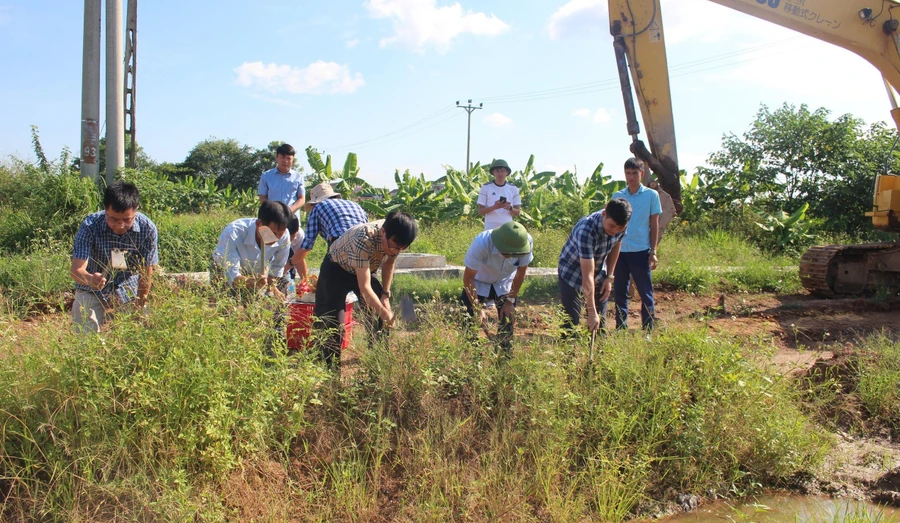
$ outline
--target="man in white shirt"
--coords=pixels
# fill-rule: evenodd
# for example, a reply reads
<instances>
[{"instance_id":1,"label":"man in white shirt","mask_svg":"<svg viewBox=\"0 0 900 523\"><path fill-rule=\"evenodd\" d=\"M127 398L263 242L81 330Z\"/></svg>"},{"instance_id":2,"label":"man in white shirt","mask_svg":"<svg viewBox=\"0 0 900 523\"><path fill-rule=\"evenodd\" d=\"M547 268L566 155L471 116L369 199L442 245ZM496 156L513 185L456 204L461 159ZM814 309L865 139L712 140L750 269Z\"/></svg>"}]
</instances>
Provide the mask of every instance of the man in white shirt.
<instances>
[{"instance_id":1,"label":"man in white shirt","mask_svg":"<svg viewBox=\"0 0 900 523\"><path fill-rule=\"evenodd\" d=\"M464 260L463 291L460 298L472 317L475 313L475 301L484 304L488 299L496 301L499 321L498 340L505 357L509 357L512 344L517 299L529 265L533 260L533 239L522 225L511 220L497 228L479 233L474 239L467 252ZM479 310L479 322L484 326L486 319L486 314L483 308Z\"/></svg>"},{"instance_id":2,"label":"man in white shirt","mask_svg":"<svg viewBox=\"0 0 900 523\"><path fill-rule=\"evenodd\" d=\"M277 281L282 276L289 254L290 242L287 227L292 214L287 205L281 202L270 200L260 204L257 218L244 218L236 220L227 225L221 234L213 255L214 268L222 273L228 285L235 289L247 288L253 290L265 289L277 296L282 295L276 288Z\"/></svg>"},{"instance_id":3,"label":"man in white shirt","mask_svg":"<svg viewBox=\"0 0 900 523\"><path fill-rule=\"evenodd\" d=\"M521 213L521 201L518 188L506 181L511 171L506 161L500 159L492 161L490 171L495 180L482 186L477 200L479 216L485 216L485 230L491 230L511 221Z\"/></svg>"}]
</instances>

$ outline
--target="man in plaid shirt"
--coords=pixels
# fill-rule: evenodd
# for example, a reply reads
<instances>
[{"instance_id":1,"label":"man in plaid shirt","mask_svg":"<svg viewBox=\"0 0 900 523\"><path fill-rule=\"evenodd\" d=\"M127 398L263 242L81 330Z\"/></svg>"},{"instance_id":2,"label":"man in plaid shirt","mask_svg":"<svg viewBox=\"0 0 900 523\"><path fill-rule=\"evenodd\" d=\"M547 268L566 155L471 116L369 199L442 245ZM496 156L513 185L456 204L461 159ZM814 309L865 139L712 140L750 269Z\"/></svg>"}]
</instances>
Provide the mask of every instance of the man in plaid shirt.
<instances>
[{"instance_id":1,"label":"man in plaid shirt","mask_svg":"<svg viewBox=\"0 0 900 523\"><path fill-rule=\"evenodd\" d=\"M615 267L619 252L620 244L632 212L630 204L625 199L612 199L604 209L579 219L562 249L558 265L558 284L563 306L568 316L565 327L570 332L580 321L582 303L587 306L587 325L590 332L604 328L608 300L612 287L613 276L609 276L604 268L604 261L607 267Z\"/></svg>"},{"instance_id":2,"label":"man in plaid shirt","mask_svg":"<svg viewBox=\"0 0 900 523\"><path fill-rule=\"evenodd\" d=\"M385 219L358 225L351 228L332 244L321 266L316 293L314 312L316 318L314 329L328 328L328 332L322 347L322 358L330 369L339 371L341 347L344 334L346 295L352 291L370 312L377 314L378 319L372 327L375 332L381 331L385 325L391 326L394 318L390 305L390 290L396 257L415 240L418 230L416 220L406 213L395 211L388 214ZM380 267L382 272L382 282L373 275Z\"/></svg>"},{"instance_id":3,"label":"man in plaid shirt","mask_svg":"<svg viewBox=\"0 0 900 523\"><path fill-rule=\"evenodd\" d=\"M310 198L303 208L307 213L307 223L305 236L298 248L294 250L294 254L291 261L297 270L299 277L306 278L308 271L306 257L311 251L318 236L324 238L329 246L350 228L368 222L368 217L364 209L355 202L341 199L340 194L335 192L329 183L324 182L317 185L310 190Z\"/></svg>"},{"instance_id":4,"label":"man in plaid shirt","mask_svg":"<svg viewBox=\"0 0 900 523\"><path fill-rule=\"evenodd\" d=\"M122 304L133 302L136 307L144 307L151 287L151 277L158 262L158 232L154 223L145 215L137 211L139 204L139 191L135 185L119 181L107 186L104 195L104 210L91 214L84 219L75 237L70 274L75 282L76 293L73 308L73 320L77 329L83 332L98 332L106 320L106 311Z\"/></svg>"}]
</instances>

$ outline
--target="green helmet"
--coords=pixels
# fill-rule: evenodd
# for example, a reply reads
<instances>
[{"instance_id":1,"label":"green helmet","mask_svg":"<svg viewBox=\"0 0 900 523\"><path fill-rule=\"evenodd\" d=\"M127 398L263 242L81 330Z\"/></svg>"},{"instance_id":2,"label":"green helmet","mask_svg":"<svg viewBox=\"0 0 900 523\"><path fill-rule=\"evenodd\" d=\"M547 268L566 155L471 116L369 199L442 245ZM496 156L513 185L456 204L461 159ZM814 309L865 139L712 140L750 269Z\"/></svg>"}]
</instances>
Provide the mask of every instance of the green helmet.
<instances>
[{"instance_id":1,"label":"green helmet","mask_svg":"<svg viewBox=\"0 0 900 523\"><path fill-rule=\"evenodd\" d=\"M490 169L491 174L495 168L502 167L506 168L507 170L511 172L511 170L508 165L506 161L501 159L496 159L491 163L490 168Z\"/></svg>"},{"instance_id":2,"label":"green helmet","mask_svg":"<svg viewBox=\"0 0 900 523\"><path fill-rule=\"evenodd\" d=\"M529 241L529 236L524 226L514 221L510 221L492 230L491 235L492 242L499 252L503 254L526 254L531 252L531 245Z\"/></svg>"}]
</instances>

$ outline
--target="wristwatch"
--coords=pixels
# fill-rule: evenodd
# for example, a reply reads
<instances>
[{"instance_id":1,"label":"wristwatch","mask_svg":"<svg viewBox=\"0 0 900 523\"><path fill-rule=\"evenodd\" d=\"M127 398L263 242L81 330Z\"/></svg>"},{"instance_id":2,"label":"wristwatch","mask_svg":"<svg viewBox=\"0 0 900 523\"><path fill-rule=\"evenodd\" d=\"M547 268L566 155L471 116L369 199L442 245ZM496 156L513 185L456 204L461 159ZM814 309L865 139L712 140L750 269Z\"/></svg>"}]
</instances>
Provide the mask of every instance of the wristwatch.
<instances>
[{"instance_id":1,"label":"wristwatch","mask_svg":"<svg viewBox=\"0 0 900 523\"><path fill-rule=\"evenodd\" d=\"M649 255L654 256L656 256L656 250L651 248L649 251Z\"/></svg>"},{"instance_id":2,"label":"wristwatch","mask_svg":"<svg viewBox=\"0 0 900 523\"><path fill-rule=\"evenodd\" d=\"M381 294L383 298L384 297L390 298L391 296L391 292L387 290L383 290Z\"/></svg>"}]
</instances>

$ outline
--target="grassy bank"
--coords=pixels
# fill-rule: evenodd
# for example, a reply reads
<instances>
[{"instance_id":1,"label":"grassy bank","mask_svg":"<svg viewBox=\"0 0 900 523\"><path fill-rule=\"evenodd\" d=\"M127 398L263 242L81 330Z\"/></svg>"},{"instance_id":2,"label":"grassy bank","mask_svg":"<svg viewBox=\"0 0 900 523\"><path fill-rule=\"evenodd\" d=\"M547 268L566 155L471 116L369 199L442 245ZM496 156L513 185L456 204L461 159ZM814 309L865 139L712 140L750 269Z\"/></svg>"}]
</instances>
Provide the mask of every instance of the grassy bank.
<instances>
[{"instance_id":1,"label":"grassy bank","mask_svg":"<svg viewBox=\"0 0 900 523\"><path fill-rule=\"evenodd\" d=\"M377 518L413 521L484 520L546 521L619 520L677 492L745 493L763 486L778 486L795 473L814 469L828 443L797 408L789 383L756 367L743 353L761 350L695 331L661 331L652 343L625 333L607 339L592 373L587 371L585 340L566 345L549 336L520 341L507 365L497 365L488 347L467 342L456 317L447 317L441 304L426 305L417 332L396 332L389 345L364 349L357 335L358 367L342 381L330 380L305 357L263 357L272 318L261 303L241 308L227 300L211 300L202 287L191 291L158 291L150 312L137 317L121 314L104 335L88 337L73 336L64 317L0 340L0 428L0 519L135 520L250 520L356 521Z\"/></svg>"}]
</instances>

